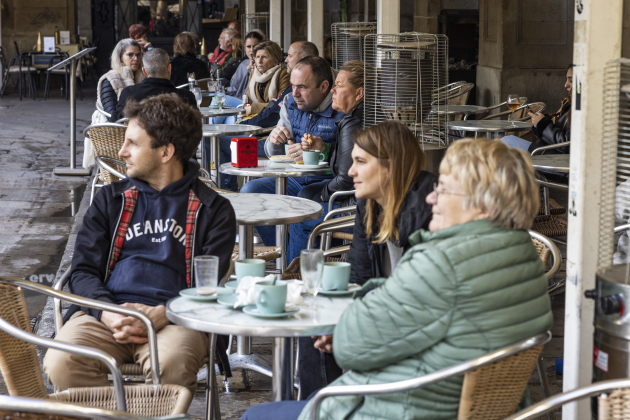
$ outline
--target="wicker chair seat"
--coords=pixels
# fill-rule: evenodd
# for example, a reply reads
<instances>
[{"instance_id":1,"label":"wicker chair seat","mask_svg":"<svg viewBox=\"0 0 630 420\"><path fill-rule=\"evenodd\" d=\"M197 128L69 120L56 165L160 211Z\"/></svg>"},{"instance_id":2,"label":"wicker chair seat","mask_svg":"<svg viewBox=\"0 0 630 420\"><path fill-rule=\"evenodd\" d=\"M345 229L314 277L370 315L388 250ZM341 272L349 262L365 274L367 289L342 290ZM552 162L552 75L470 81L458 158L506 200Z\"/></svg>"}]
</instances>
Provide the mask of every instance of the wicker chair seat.
<instances>
[{"instance_id":1,"label":"wicker chair seat","mask_svg":"<svg viewBox=\"0 0 630 420\"><path fill-rule=\"evenodd\" d=\"M268 262L276 259L280 257L280 247L272 246L254 246L254 249L252 258L258 259L262 259ZM232 260L235 261L239 259L238 255L239 253L239 244L235 244L232 256Z\"/></svg>"},{"instance_id":2,"label":"wicker chair seat","mask_svg":"<svg viewBox=\"0 0 630 420\"><path fill-rule=\"evenodd\" d=\"M549 199L549 210L551 215L558 215L563 214L566 212L566 208L558 204L555 200L551 199ZM544 215L544 206L542 196L541 198L541 202L539 211L538 215Z\"/></svg>"},{"instance_id":3,"label":"wicker chair seat","mask_svg":"<svg viewBox=\"0 0 630 420\"><path fill-rule=\"evenodd\" d=\"M176 385L160 384L162 385L128 385L124 386L127 408L128 412L137 415L155 417L186 413L192 400L192 393L186 388ZM117 410L113 387L88 387L86 388L73 388L49 395L49 399L60 402L65 402L112 410Z\"/></svg>"},{"instance_id":4,"label":"wicker chair seat","mask_svg":"<svg viewBox=\"0 0 630 420\"><path fill-rule=\"evenodd\" d=\"M558 236L562 236L567 235L567 231L568 223L566 219L562 217L555 215L543 215L535 217L533 225L531 229L549 237Z\"/></svg>"}]
</instances>

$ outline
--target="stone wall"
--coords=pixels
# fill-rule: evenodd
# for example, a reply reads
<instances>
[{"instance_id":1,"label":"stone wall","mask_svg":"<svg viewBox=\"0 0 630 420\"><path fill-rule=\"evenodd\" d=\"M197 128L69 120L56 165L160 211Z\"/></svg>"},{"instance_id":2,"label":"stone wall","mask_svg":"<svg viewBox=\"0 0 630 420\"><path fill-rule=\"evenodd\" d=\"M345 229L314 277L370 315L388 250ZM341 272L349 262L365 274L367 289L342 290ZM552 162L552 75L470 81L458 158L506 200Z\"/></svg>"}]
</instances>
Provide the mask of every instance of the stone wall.
<instances>
[{"instance_id":1,"label":"stone wall","mask_svg":"<svg viewBox=\"0 0 630 420\"><path fill-rule=\"evenodd\" d=\"M5 8L2 12L2 47L8 60L16 54L14 43L15 41L21 51L31 51L36 44L38 32L42 32L42 36L53 36L56 25L60 31L69 29L72 35L76 35L76 0L1 0Z\"/></svg>"},{"instance_id":2,"label":"stone wall","mask_svg":"<svg viewBox=\"0 0 630 420\"><path fill-rule=\"evenodd\" d=\"M529 101L539 101L547 103L547 112L553 112L559 107L561 99L567 95L563 86L568 65L572 63L573 45L573 0L480 0L480 24L479 65L477 69L477 101L479 105L489 105L505 101L508 94L513 93L528 97Z\"/></svg>"}]
</instances>

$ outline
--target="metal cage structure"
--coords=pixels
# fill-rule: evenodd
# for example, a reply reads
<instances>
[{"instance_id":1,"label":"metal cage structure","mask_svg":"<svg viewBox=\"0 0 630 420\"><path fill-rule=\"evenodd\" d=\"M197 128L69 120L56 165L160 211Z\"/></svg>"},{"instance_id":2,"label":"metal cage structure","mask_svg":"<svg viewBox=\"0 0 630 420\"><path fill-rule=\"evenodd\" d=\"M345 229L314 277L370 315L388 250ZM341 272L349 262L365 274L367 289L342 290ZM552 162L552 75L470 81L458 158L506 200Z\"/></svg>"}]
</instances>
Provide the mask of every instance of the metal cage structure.
<instances>
[{"instance_id":1,"label":"metal cage structure","mask_svg":"<svg viewBox=\"0 0 630 420\"><path fill-rule=\"evenodd\" d=\"M269 38L269 21L270 17L268 12L257 12L259 13L242 14L242 26L245 30L242 34L246 34L252 30L257 29L262 31L267 38Z\"/></svg>"},{"instance_id":2,"label":"metal cage structure","mask_svg":"<svg viewBox=\"0 0 630 420\"><path fill-rule=\"evenodd\" d=\"M630 60L626 59L612 60L606 64L604 75L603 141L602 152L601 203L601 212L599 224L598 269L605 270L615 263L630 262L628 249L623 251L618 247L619 236L614 234L615 227L630 223ZM617 254L621 250L623 254Z\"/></svg>"},{"instance_id":3,"label":"metal cage structure","mask_svg":"<svg viewBox=\"0 0 630 420\"><path fill-rule=\"evenodd\" d=\"M432 105L443 104L442 108L446 107L446 90L438 88L448 85L448 38L442 34L403 33L401 34L366 34L364 49L365 77L364 128L375 125L387 120L397 120L408 126L420 141L444 145L448 143L446 116L431 113Z\"/></svg>"},{"instance_id":4,"label":"metal cage structure","mask_svg":"<svg viewBox=\"0 0 630 420\"><path fill-rule=\"evenodd\" d=\"M345 62L355 60L364 61L364 44L365 36L371 34L375 34L377 29L377 22L338 22L332 24L331 32L332 34L332 54L333 68L338 71Z\"/></svg>"}]
</instances>

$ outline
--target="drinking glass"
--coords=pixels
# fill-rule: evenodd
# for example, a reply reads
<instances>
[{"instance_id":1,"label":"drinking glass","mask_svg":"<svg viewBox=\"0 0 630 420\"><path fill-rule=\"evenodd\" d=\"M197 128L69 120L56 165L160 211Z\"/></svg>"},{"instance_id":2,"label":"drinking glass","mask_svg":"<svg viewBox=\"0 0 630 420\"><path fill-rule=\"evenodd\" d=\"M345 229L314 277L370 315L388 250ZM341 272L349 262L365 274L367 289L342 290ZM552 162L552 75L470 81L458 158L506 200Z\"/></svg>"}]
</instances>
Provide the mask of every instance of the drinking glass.
<instances>
[{"instance_id":1,"label":"drinking glass","mask_svg":"<svg viewBox=\"0 0 630 420\"><path fill-rule=\"evenodd\" d=\"M514 110L516 110L520 105L520 100L519 95L515 94L509 94L506 103L507 107L510 109L512 118L512 126L515 127L516 125L514 121Z\"/></svg>"},{"instance_id":2,"label":"drinking glass","mask_svg":"<svg viewBox=\"0 0 630 420\"><path fill-rule=\"evenodd\" d=\"M311 250L302 250L300 256L301 277L307 290L308 295L311 296L312 300L310 307L314 309L315 307L315 298L321 285L323 272L324 260L323 251L318 249L313 249Z\"/></svg>"},{"instance_id":3,"label":"drinking glass","mask_svg":"<svg viewBox=\"0 0 630 420\"><path fill-rule=\"evenodd\" d=\"M199 87L195 86L196 87L193 87L191 91L195 96L198 108L200 107L202 101L202 97L201 90Z\"/></svg>"},{"instance_id":4,"label":"drinking glass","mask_svg":"<svg viewBox=\"0 0 630 420\"><path fill-rule=\"evenodd\" d=\"M195 279L197 294L204 295L212 295L217 293L219 257L215 256L206 255L202 256L198 256L194 258Z\"/></svg>"},{"instance_id":5,"label":"drinking glass","mask_svg":"<svg viewBox=\"0 0 630 420\"><path fill-rule=\"evenodd\" d=\"M219 106L219 109L222 110L222 107L225 100L225 89L223 85L218 84L216 85L215 86L215 96L216 102Z\"/></svg>"}]
</instances>

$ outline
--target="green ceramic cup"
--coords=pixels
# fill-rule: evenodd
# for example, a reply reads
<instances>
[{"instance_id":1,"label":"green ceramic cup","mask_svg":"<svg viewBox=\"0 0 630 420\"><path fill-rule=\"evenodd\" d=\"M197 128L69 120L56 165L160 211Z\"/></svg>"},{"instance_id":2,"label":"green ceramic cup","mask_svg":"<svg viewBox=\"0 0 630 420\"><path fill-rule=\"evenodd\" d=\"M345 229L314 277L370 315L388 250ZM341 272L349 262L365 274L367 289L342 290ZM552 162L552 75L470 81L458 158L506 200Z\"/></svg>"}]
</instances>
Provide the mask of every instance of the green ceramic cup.
<instances>
[{"instance_id":1,"label":"green ceramic cup","mask_svg":"<svg viewBox=\"0 0 630 420\"><path fill-rule=\"evenodd\" d=\"M264 281L255 284L254 289L255 300L258 311L263 314L275 314L284 312L287 295L287 283L283 281L277 281L275 285L273 285L273 281Z\"/></svg>"},{"instance_id":2,"label":"green ceramic cup","mask_svg":"<svg viewBox=\"0 0 630 420\"><path fill-rule=\"evenodd\" d=\"M336 290L338 291L347 290L349 282L351 264L346 262L328 262L324 264L322 279L322 289L326 291L329 290Z\"/></svg>"},{"instance_id":3,"label":"green ceramic cup","mask_svg":"<svg viewBox=\"0 0 630 420\"><path fill-rule=\"evenodd\" d=\"M243 277L248 276L265 277L265 267L266 261L261 259L246 259L235 261L235 272L237 279L238 283Z\"/></svg>"},{"instance_id":4,"label":"green ceramic cup","mask_svg":"<svg viewBox=\"0 0 630 420\"><path fill-rule=\"evenodd\" d=\"M323 153L321 153L317 150L312 150L314 151L303 151L303 160L305 165L318 165L320 161L323 161L325 157Z\"/></svg>"}]
</instances>

